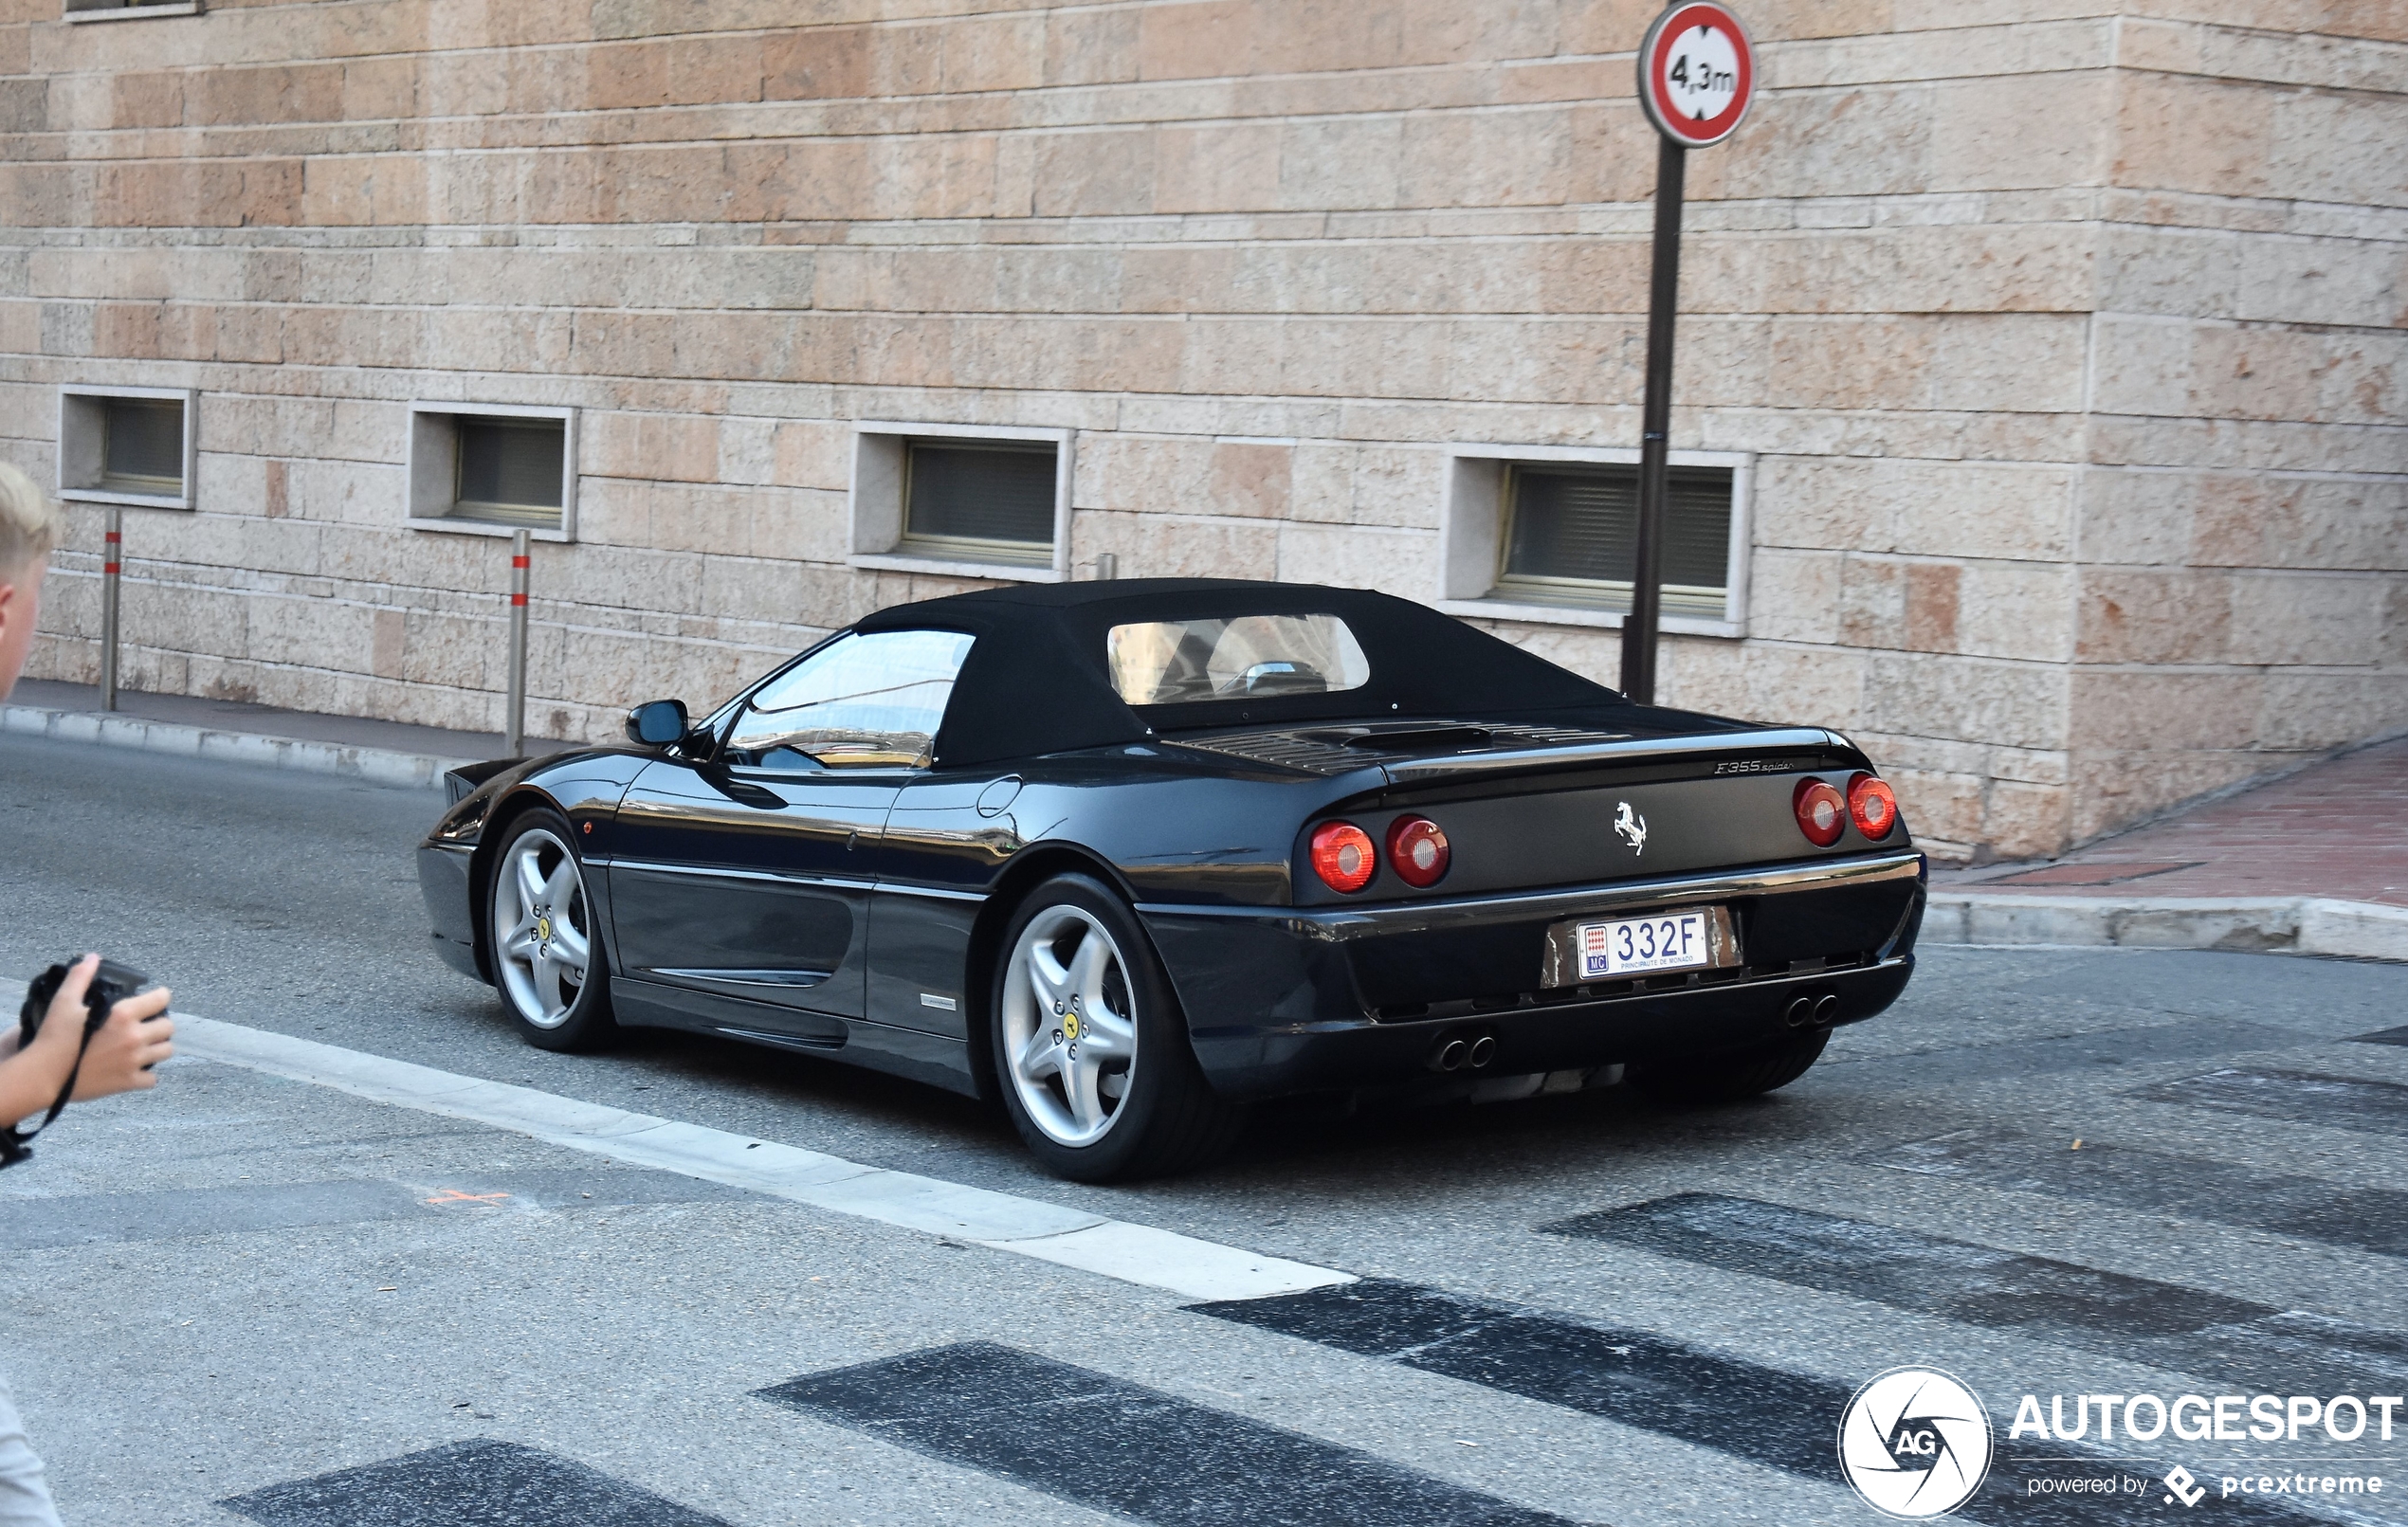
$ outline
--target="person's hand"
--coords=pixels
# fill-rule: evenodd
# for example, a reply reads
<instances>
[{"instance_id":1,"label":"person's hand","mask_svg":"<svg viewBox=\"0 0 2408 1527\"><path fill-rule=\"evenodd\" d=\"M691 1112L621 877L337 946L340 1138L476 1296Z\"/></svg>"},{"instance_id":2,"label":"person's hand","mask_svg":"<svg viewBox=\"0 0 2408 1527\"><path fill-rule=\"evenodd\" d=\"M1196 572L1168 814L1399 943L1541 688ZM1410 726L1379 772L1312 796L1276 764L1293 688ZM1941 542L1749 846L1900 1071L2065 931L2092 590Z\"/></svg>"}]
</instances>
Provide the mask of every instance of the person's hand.
<instances>
[{"instance_id":1,"label":"person's hand","mask_svg":"<svg viewBox=\"0 0 2408 1527\"><path fill-rule=\"evenodd\" d=\"M173 1022L165 1015L173 994L164 988L119 1000L86 1046L72 1097L77 1102L155 1086L157 1079L150 1068L173 1055Z\"/></svg>"},{"instance_id":2,"label":"person's hand","mask_svg":"<svg viewBox=\"0 0 2408 1527\"><path fill-rule=\"evenodd\" d=\"M41 1075L50 1079L47 1084L53 1096L65 1082L81 1044L86 1017L85 996L101 958L98 954L89 954L75 961L54 994L39 1030L30 1044L23 1044L20 1028L17 1046L29 1065L38 1067Z\"/></svg>"},{"instance_id":3,"label":"person's hand","mask_svg":"<svg viewBox=\"0 0 2408 1527\"><path fill-rule=\"evenodd\" d=\"M145 1068L172 1056L173 1025L164 1015L173 994L163 988L120 1000L84 1048L71 1099L81 1101L155 1086L156 1077ZM24 1054L43 1057L52 1091L64 1081L82 1045L86 1017L85 995L100 962L99 954L88 954L73 965L53 999L41 1028Z\"/></svg>"}]
</instances>

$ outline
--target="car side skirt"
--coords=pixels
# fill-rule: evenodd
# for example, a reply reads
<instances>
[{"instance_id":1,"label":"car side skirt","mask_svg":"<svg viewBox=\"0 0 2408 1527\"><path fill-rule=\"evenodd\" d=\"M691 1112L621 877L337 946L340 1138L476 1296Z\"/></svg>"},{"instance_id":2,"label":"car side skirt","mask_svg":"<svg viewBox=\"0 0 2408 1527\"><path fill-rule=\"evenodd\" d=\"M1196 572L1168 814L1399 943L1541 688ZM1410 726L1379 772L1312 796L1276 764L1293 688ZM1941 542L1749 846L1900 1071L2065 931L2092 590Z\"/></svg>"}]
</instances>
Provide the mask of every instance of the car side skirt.
<instances>
[{"instance_id":1,"label":"car side skirt","mask_svg":"<svg viewBox=\"0 0 2408 1527\"><path fill-rule=\"evenodd\" d=\"M977 1096L966 1043L960 1039L857 1019L798 1010L793 1008L614 974L611 984L611 1007L619 1024L629 1027L655 1027L709 1034L864 1066L971 1096Z\"/></svg>"}]
</instances>

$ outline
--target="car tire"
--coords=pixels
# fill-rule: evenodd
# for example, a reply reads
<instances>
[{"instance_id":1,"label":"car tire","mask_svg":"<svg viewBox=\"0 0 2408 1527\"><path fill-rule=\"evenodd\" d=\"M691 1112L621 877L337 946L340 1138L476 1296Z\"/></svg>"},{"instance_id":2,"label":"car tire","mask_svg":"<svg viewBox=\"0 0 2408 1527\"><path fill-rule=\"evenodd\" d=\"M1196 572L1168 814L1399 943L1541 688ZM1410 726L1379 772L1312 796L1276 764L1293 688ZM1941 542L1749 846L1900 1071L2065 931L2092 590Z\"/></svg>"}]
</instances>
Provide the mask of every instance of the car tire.
<instances>
[{"instance_id":1,"label":"car tire","mask_svg":"<svg viewBox=\"0 0 2408 1527\"><path fill-rule=\"evenodd\" d=\"M486 882L488 954L495 986L522 1038L531 1045L554 1051L589 1051L610 1043L618 1033L609 1002L607 959L570 823L556 810L538 807L511 819Z\"/></svg>"},{"instance_id":2,"label":"car tire","mask_svg":"<svg viewBox=\"0 0 2408 1527\"><path fill-rule=\"evenodd\" d=\"M1148 937L1128 905L1099 880L1069 873L1039 883L1019 904L1005 926L991 989L989 1036L999 1090L1018 1134L1048 1171L1070 1180L1098 1183L1163 1175L1196 1167L1226 1150L1242 1127L1243 1111L1214 1092L1195 1059L1179 1005Z\"/></svg>"},{"instance_id":3,"label":"car tire","mask_svg":"<svg viewBox=\"0 0 2408 1527\"><path fill-rule=\"evenodd\" d=\"M1797 1080L1816 1062L1828 1043L1830 1029L1816 1029L1743 1050L1632 1066L1627 1078L1631 1085L1661 1101L1677 1104L1707 1104L1736 1101L1775 1091Z\"/></svg>"}]
</instances>

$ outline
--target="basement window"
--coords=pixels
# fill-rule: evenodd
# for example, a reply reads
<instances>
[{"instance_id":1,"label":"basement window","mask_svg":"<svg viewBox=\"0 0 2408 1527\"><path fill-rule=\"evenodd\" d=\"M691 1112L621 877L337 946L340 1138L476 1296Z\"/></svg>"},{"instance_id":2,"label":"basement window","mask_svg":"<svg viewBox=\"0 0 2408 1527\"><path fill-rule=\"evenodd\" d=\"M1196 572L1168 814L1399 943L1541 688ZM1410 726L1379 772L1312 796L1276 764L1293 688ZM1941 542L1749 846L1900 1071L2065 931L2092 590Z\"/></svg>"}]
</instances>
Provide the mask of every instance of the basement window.
<instances>
[{"instance_id":1,"label":"basement window","mask_svg":"<svg viewBox=\"0 0 2408 1527\"><path fill-rule=\"evenodd\" d=\"M1639 471L1636 451L1614 448L1464 446L1455 448L1441 522L1442 560L1439 609L1462 616L1617 627L1631 609L1635 569ZM1692 634L1744 635L1751 457L1739 453L1675 452L1669 464L1660 584L1663 629Z\"/></svg>"},{"instance_id":2,"label":"basement window","mask_svg":"<svg viewBox=\"0 0 2408 1527\"><path fill-rule=\"evenodd\" d=\"M936 440L907 442L905 510L900 547L903 552L973 560L1045 565L1052 561L1056 453L1051 445L976 444Z\"/></svg>"},{"instance_id":3,"label":"basement window","mask_svg":"<svg viewBox=\"0 0 2408 1527\"><path fill-rule=\"evenodd\" d=\"M61 389L60 407L59 492L62 499L148 507L191 508L195 449L192 427L197 394L182 390L97 388L71 386Z\"/></svg>"},{"instance_id":4,"label":"basement window","mask_svg":"<svg viewBox=\"0 0 2408 1527\"><path fill-rule=\"evenodd\" d=\"M1017 427L862 425L857 438L851 504L852 565L1021 581L1057 581L1066 576L1071 436L1068 430Z\"/></svg>"},{"instance_id":5,"label":"basement window","mask_svg":"<svg viewBox=\"0 0 2408 1527\"><path fill-rule=\"evenodd\" d=\"M1587 605L1625 612L1631 608L1638 519L1639 471L1636 465L1594 467L1516 463L1507 469L1505 525L1494 591L1498 598ZM1730 545L1732 471L1724 467L1675 467L1669 471L1660 573L1663 613L1721 620L1725 610Z\"/></svg>"},{"instance_id":6,"label":"basement window","mask_svg":"<svg viewBox=\"0 0 2408 1527\"><path fill-rule=\"evenodd\" d=\"M409 459L410 523L414 527L501 534L525 528L544 539L573 539L575 485L574 409L492 406L469 409L445 404L413 404Z\"/></svg>"}]
</instances>

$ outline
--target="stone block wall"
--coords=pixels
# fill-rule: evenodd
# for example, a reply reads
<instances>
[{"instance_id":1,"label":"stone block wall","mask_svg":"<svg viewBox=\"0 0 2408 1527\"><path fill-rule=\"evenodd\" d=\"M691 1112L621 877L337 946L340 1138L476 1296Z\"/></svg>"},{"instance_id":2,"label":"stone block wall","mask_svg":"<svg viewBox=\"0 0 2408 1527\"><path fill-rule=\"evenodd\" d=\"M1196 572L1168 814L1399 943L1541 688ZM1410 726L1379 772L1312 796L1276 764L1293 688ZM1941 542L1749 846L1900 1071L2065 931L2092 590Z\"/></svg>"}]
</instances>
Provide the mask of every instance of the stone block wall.
<instances>
[{"instance_id":1,"label":"stone block wall","mask_svg":"<svg viewBox=\"0 0 2408 1527\"><path fill-rule=\"evenodd\" d=\"M975 585L845 564L853 420L918 420L1075 428L1073 561L1113 553L1124 576L1194 573L1363 584L1435 600L1450 445L1635 445L1654 145L1632 97L1632 49L1656 6L1635 0L1139 0L1071 7L1000 0L213 0L206 16L64 25L56 0L0 0L0 452L48 472L62 382L199 388L197 509L128 512L128 678L133 685L497 730L507 543L401 526L411 399L579 408L579 538L535 549L534 730L607 736L626 703L671 692L707 702L822 631L885 604ZM1884 761L1920 834L1949 854L2043 853L2201 792L2408 723L2408 13L2380 0L1752 0L1767 90L1737 138L1691 159L1674 446L1755 454L1746 634L1668 638L1661 698L1685 706L1841 725ZM98 512L75 509L33 672L87 680L96 669ZM1611 682L1618 638L1594 626L1500 621L1500 633Z\"/></svg>"}]
</instances>

